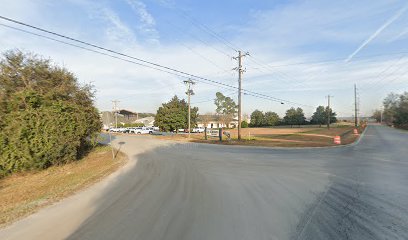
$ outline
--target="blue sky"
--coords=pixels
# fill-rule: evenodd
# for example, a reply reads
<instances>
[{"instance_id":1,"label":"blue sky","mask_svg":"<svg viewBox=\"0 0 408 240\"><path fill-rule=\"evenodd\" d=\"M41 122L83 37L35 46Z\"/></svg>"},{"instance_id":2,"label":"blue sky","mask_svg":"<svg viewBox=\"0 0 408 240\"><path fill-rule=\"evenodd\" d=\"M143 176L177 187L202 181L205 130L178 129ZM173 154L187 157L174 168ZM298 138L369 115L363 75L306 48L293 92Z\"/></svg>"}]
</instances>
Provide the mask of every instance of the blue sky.
<instances>
[{"instance_id":1,"label":"blue sky","mask_svg":"<svg viewBox=\"0 0 408 240\"><path fill-rule=\"evenodd\" d=\"M60 1L44 0L1 0L0 15L22 21L151 61L227 84L237 85L237 73L231 70L238 64L231 57L236 56L234 49L250 52L251 56L244 59L245 71L242 88L309 106L302 106L308 116L317 106L326 104L326 95L333 95L332 106L339 116L351 116L353 112L353 86L355 82L359 89L360 108L363 115L368 115L379 106L387 93L408 91L407 71L408 57L408 6L406 1L388 0L332 1L317 0L313 1L253 1L249 0L229 1L155 0L127 0L105 1L75 0ZM0 51L17 48L37 53L74 72L81 83L93 83L97 91L96 105L102 110L110 110L114 99L120 100L120 107L139 112L155 112L160 105L176 94L185 97L185 87L182 78L131 64L20 32L0 25ZM198 106L201 114L215 111L213 99L217 90L236 98L236 91L199 83L194 86L193 105ZM254 110L275 111L281 115L289 108L298 104L284 104L244 95L243 100L244 113L250 113ZM0 19L0 24L27 29Z\"/></svg>"}]
</instances>

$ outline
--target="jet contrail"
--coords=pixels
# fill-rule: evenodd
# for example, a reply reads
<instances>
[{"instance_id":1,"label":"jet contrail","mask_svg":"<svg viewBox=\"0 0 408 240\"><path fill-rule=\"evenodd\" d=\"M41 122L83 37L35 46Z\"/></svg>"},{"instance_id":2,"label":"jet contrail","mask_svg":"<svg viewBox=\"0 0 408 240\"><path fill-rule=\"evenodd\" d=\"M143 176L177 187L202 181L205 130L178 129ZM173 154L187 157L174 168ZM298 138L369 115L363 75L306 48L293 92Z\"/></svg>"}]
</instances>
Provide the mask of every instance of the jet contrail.
<instances>
[{"instance_id":1,"label":"jet contrail","mask_svg":"<svg viewBox=\"0 0 408 240\"><path fill-rule=\"evenodd\" d=\"M393 16L389 19L378 29L367 39L351 54L348 57L345 61L346 62L348 62L359 52L374 39L386 28L396 20L408 9L408 5L405 6L405 7L401 9Z\"/></svg>"}]
</instances>

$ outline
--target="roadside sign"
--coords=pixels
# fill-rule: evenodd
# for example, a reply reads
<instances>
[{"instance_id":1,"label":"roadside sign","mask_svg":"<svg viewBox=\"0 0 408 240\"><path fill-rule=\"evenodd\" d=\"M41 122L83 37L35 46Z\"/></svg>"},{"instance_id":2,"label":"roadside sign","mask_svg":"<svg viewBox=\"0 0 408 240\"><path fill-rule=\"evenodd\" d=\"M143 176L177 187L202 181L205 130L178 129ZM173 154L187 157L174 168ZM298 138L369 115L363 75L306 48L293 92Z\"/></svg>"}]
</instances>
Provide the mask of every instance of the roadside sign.
<instances>
[{"instance_id":1,"label":"roadside sign","mask_svg":"<svg viewBox=\"0 0 408 240\"><path fill-rule=\"evenodd\" d=\"M220 134L219 133L220 130L218 129L207 129L206 132L208 137L216 137L218 138Z\"/></svg>"},{"instance_id":2,"label":"roadside sign","mask_svg":"<svg viewBox=\"0 0 408 240\"><path fill-rule=\"evenodd\" d=\"M222 128L216 129L211 129L205 128L205 140L208 140L208 137L217 138L219 138L220 141L222 141Z\"/></svg>"}]
</instances>

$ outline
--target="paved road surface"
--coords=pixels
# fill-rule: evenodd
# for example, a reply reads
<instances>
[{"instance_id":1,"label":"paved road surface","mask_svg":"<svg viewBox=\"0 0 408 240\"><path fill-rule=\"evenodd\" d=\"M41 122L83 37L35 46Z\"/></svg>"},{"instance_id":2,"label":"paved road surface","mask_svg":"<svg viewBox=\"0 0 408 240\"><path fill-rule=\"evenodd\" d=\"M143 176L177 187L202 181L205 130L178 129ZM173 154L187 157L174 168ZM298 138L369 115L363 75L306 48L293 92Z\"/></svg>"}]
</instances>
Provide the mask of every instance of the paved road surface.
<instances>
[{"instance_id":1,"label":"paved road surface","mask_svg":"<svg viewBox=\"0 0 408 240\"><path fill-rule=\"evenodd\" d=\"M65 214L63 219L77 219L77 224L64 229L64 220L58 221L57 210L47 209L0 232L0 239L56 239L66 237L70 239L100 239L185 240L272 239L408 239L408 133L381 126L369 126L361 142L355 146L338 148L293 150L188 144L161 144L138 137L123 137L114 141L122 143L122 149L130 154L139 153L137 149L143 146L144 152L133 159L127 170L110 180L86 205L93 209L86 214L78 214L78 209ZM74 199L71 204L76 207L79 201ZM43 226L48 219L48 229ZM61 228L66 235L59 235ZM65 207L63 202L56 207ZM53 213L54 218L48 218Z\"/></svg>"}]
</instances>

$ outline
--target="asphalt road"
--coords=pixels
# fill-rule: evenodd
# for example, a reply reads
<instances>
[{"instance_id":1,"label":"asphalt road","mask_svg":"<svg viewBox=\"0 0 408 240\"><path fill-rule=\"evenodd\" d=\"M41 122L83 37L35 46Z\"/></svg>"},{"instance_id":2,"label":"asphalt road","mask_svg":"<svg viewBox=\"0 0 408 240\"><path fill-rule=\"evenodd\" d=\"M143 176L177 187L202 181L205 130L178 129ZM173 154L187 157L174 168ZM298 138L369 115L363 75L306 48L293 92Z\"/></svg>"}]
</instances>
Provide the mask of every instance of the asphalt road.
<instances>
[{"instance_id":1,"label":"asphalt road","mask_svg":"<svg viewBox=\"0 0 408 240\"><path fill-rule=\"evenodd\" d=\"M67 239L84 239L201 240L309 239L408 239L408 133L382 126L369 126L359 144L347 147L312 149L279 149L193 144L168 144L145 149L143 153L133 157L135 164L108 184L92 202L92 210L68 235ZM32 236L28 230L23 236L14 233L21 222L0 233L1 239L29 239L33 236L43 239L59 239L51 234L65 223L49 221L48 232L39 226L31 228L38 233ZM152 143L140 137L124 137L115 140L129 153L133 150ZM78 212L72 211L70 218L78 217ZM28 219L24 226L31 226Z\"/></svg>"}]
</instances>

